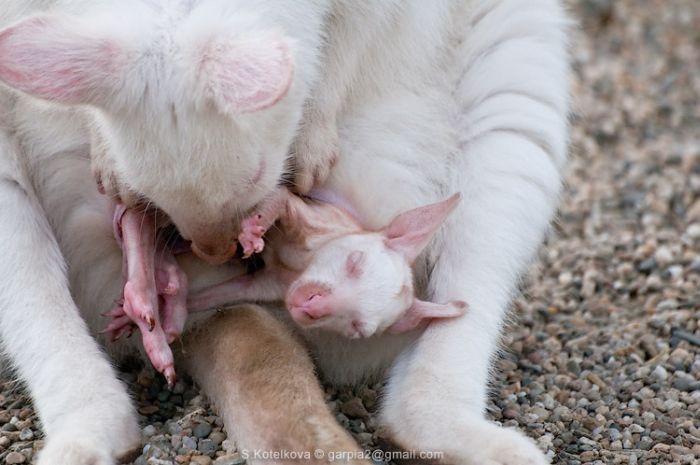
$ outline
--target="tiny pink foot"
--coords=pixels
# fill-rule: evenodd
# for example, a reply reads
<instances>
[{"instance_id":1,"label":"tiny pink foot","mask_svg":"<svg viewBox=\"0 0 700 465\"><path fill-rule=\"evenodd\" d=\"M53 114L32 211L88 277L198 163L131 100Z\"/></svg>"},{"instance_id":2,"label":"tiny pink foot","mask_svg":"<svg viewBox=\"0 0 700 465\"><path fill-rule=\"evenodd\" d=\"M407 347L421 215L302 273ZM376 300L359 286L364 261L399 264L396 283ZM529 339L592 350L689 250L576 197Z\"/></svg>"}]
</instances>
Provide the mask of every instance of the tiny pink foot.
<instances>
[{"instance_id":1,"label":"tiny pink foot","mask_svg":"<svg viewBox=\"0 0 700 465\"><path fill-rule=\"evenodd\" d=\"M114 221L115 235L120 242L123 250L125 283L124 288L124 311L129 316L140 326L138 319L145 323L151 331L156 324L158 315L158 302L155 281L155 244L156 218L153 212L144 212L126 208L121 205L116 205L114 215Z\"/></svg>"},{"instance_id":2,"label":"tiny pink foot","mask_svg":"<svg viewBox=\"0 0 700 465\"><path fill-rule=\"evenodd\" d=\"M265 232L265 228L262 224L263 218L261 214L256 214L241 221L241 232L238 237L238 240L242 247L243 251L243 257L247 258L253 255L253 254L262 252L265 244L263 238Z\"/></svg>"},{"instance_id":3,"label":"tiny pink foot","mask_svg":"<svg viewBox=\"0 0 700 465\"><path fill-rule=\"evenodd\" d=\"M161 249L156 255L156 285L160 303L160 317L161 325L167 337L168 344L174 342L182 333L188 316L187 301L188 282L186 274L181 270L173 254Z\"/></svg>"},{"instance_id":4,"label":"tiny pink foot","mask_svg":"<svg viewBox=\"0 0 700 465\"><path fill-rule=\"evenodd\" d=\"M133 332L134 324L140 329L144 350L155 369L164 375L171 386L176 380L173 354L169 346L172 336L167 335L160 320L161 314L168 319L169 332L175 332L179 335L182 329L173 329L178 323L171 314L176 313L170 300L182 293L180 300L185 301L186 277L179 269L172 254L163 252L156 257L156 215L152 212L142 212L126 208L122 205L116 205L113 220L115 237L122 247L123 253L123 274L125 278L123 296L114 308L106 313L113 320L104 331L114 338ZM177 311L185 313L185 317L179 317L184 327L186 309Z\"/></svg>"},{"instance_id":5,"label":"tiny pink foot","mask_svg":"<svg viewBox=\"0 0 700 465\"><path fill-rule=\"evenodd\" d=\"M164 376L171 387L176 382L176 376L174 366L174 356L168 344L165 333L161 327L157 326L153 331L145 332L141 328L143 346L146 353L154 368Z\"/></svg>"},{"instance_id":6,"label":"tiny pink foot","mask_svg":"<svg viewBox=\"0 0 700 465\"><path fill-rule=\"evenodd\" d=\"M136 327L132 320L125 314L121 304L117 303L111 310L102 314L102 316L112 318L106 328L99 332L102 334L107 334L112 342L115 342L123 336L130 337Z\"/></svg>"},{"instance_id":7,"label":"tiny pink foot","mask_svg":"<svg viewBox=\"0 0 700 465\"><path fill-rule=\"evenodd\" d=\"M153 331L157 323L157 309L151 305L150 299L146 300L143 298L146 293L140 290L136 290L131 282L127 282L124 287L125 304L124 309L126 314L140 327L149 331ZM143 328L141 323L145 324L145 328Z\"/></svg>"}]
</instances>

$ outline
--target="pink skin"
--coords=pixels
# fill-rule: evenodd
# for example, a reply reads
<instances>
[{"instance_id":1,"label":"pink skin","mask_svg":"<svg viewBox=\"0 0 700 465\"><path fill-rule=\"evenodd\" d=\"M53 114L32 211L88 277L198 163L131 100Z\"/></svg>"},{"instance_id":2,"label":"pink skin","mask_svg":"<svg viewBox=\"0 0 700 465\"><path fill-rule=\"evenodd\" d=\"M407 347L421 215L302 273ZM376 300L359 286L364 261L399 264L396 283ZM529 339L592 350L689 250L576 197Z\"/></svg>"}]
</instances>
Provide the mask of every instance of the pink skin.
<instances>
[{"instance_id":1,"label":"pink skin","mask_svg":"<svg viewBox=\"0 0 700 465\"><path fill-rule=\"evenodd\" d=\"M438 228L460 200L458 194L444 201L401 214L379 232L365 231L349 214L329 204L309 203L287 194L282 203L250 218L244 225L241 238L249 241L247 245L242 242L246 254L255 253L257 241L278 215L280 235L273 240L274 250L265 252L266 269L255 274L239 277L198 292L187 301L190 311L205 310L228 303L251 301L274 301L284 299L291 316L302 327L322 327L340 332L349 337L369 337L379 330L397 334L420 328L437 319L458 317L466 312L467 304L460 301L439 304L422 301L408 294L391 297L392 302L380 301L371 309L357 308L353 292L371 293L373 276L367 268L383 262L367 261L369 251L355 250L346 255L340 274L335 274L322 266L328 276L344 276L340 282L307 280L304 273L314 262L322 249L333 257L341 257L353 237L365 235L371 243L385 248L386 253L401 257L407 269L426 246ZM383 313L384 303L392 303L399 313L379 314L380 324L366 327L367 315L373 311ZM394 269L387 267L382 272L391 274Z\"/></svg>"},{"instance_id":2,"label":"pink skin","mask_svg":"<svg viewBox=\"0 0 700 465\"><path fill-rule=\"evenodd\" d=\"M115 337L132 333L135 322L141 331L145 349L155 368L164 373L170 382L174 381L171 352L169 346L182 332L188 312L201 311L236 302L285 300L291 316L302 327L321 325L350 337L369 337L380 331L396 334L418 329L437 319L458 317L466 311L467 305L461 301L439 304L417 300L407 286L407 292L380 302L375 309L358 309L342 297L350 288L371 296L366 284L372 281L372 264L371 249L342 252L344 245L353 245L350 238L359 236L385 249L385 253L400 257L405 263L399 266L408 268L429 241L459 200L459 196L401 214L382 230L374 232L364 230L350 214L328 204L306 202L282 189L278 194L270 198L260 211L243 221L239 238L245 257L264 250L263 234L278 220L281 234L276 237L273 251L267 250L265 254L266 268L252 275L241 276L198 292L186 298L186 276L179 268L173 254L161 249L155 253L154 237L136 224L144 224L154 231L155 223L151 215L144 215L118 209L115 213L115 229L118 238L123 238L125 265L129 269L129 259L148 266L153 263L154 288L143 284L143 276L151 276L151 270L146 269L136 276L137 288L156 293L160 304L153 329L130 305L130 299L126 299L107 314L114 319L107 329ZM307 281L304 274L324 248L334 256L345 257L340 270L343 281L335 283ZM366 327L367 312L382 312L384 304L393 304L399 313L387 313L380 325ZM392 268L380 267L381 273L392 273ZM344 292L339 292L341 287L353 285ZM337 309L350 309L347 315ZM328 325L334 318L336 325ZM292 261L284 264L284 258Z\"/></svg>"},{"instance_id":3,"label":"pink skin","mask_svg":"<svg viewBox=\"0 0 700 465\"><path fill-rule=\"evenodd\" d=\"M241 221L241 227L242 231L238 237L238 241L243 249L243 257L248 258L254 254L262 252L265 244L263 236L266 231L266 229L263 223L263 218L261 214L256 214Z\"/></svg>"},{"instance_id":4,"label":"pink skin","mask_svg":"<svg viewBox=\"0 0 700 465\"><path fill-rule=\"evenodd\" d=\"M328 287L321 284L309 283L298 287L286 297L286 302L287 308L295 321L308 324L333 314L332 306L329 305L328 298L332 293L333 290Z\"/></svg>"},{"instance_id":5,"label":"pink skin","mask_svg":"<svg viewBox=\"0 0 700 465\"><path fill-rule=\"evenodd\" d=\"M142 323L150 332L154 329L158 316L158 299L155 282L155 217L151 214L139 214L121 205L115 207L113 226L124 252L123 258L126 271L124 291L124 307L130 309L126 312L137 324Z\"/></svg>"},{"instance_id":6,"label":"pink skin","mask_svg":"<svg viewBox=\"0 0 700 465\"><path fill-rule=\"evenodd\" d=\"M468 304L463 301L453 301L446 304L438 304L420 300L415 298L411 306L402 317L386 330L390 334L399 334L426 326L430 321L445 318L452 318L460 316L464 314L468 308Z\"/></svg>"},{"instance_id":7,"label":"pink skin","mask_svg":"<svg viewBox=\"0 0 700 465\"><path fill-rule=\"evenodd\" d=\"M122 205L116 205L113 223L115 236L123 249L125 282L123 297L118 300L114 308L104 315L113 318L104 332L109 334L113 340L132 334L135 325L141 330L143 347L154 367L165 376L171 386L176 380L173 355L169 346L182 332L187 316L187 277L179 268L172 252L162 248L156 252L155 236L156 226L154 214L137 212L126 208Z\"/></svg>"},{"instance_id":8,"label":"pink skin","mask_svg":"<svg viewBox=\"0 0 700 465\"><path fill-rule=\"evenodd\" d=\"M65 28L73 28L72 24L64 19L51 19L47 17L34 17L21 22L4 30L0 36L0 79L11 86L24 92L43 98L72 104L81 102L83 96L89 92L90 86L95 84L94 69L100 69L105 76L117 65L116 51L110 42L103 40L85 41L79 44L71 44L73 57L67 60L65 55L41 46L41 41L26 40L27 37L38 36L45 34L58 34ZM85 61L73 59L77 55L90 55L90 67L84 66ZM27 60L26 56L31 56L33 60Z\"/></svg>"},{"instance_id":9,"label":"pink skin","mask_svg":"<svg viewBox=\"0 0 700 465\"><path fill-rule=\"evenodd\" d=\"M254 214L244 219L241 223L241 232L238 237L238 241L242 248L244 258L248 258L254 254L260 253L263 251L265 244L263 237L267 231L278 219L281 213L286 206L290 194L284 189L280 189L272 194Z\"/></svg>"},{"instance_id":10,"label":"pink skin","mask_svg":"<svg viewBox=\"0 0 700 465\"><path fill-rule=\"evenodd\" d=\"M164 374L171 386L176 380L173 355L169 345L177 339L183 331L188 314L187 299L187 277L175 260L174 251L161 247L156 251L155 226L155 214L137 212L120 204L115 207L113 222L114 236L123 248L123 272L125 282L123 296L115 303L115 307L103 315L112 319L103 332L109 334L113 341L123 336L129 337L137 326L141 332L144 349L155 369ZM261 252L264 247L263 235L273 222L268 211L266 215L257 214L243 221L240 238L246 256ZM269 209L276 209L280 199L275 197L267 204ZM214 307L219 300L210 298L208 308Z\"/></svg>"},{"instance_id":11,"label":"pink skin","mask_svg":"<svg viewBox=\"0 0 700 465\"><path fill-rule=\"evenodd\" d=\"M161 325L167 337L167 342L171 344L182 334L188 314L187 303L187 296L188 282L186 274L180 269L173 254L161 249L156 255L156 282L158 292L162 301L160 307Z\"/></svg>"},{"instance_id":12,"label":"pink skin","mask_svg":"<svg viewBox=\"0 0 700 465\"><path fill-rule=\"evenodd\" d=\"M293 319L302 326L309 326L334 315L334 308L338 302L334 302L333 289L321 284L309 283L298 287L287 296L286 303L287 307ZM468 305L462 301L454 301L443 304L434 303L421 300L414 297L413 302L385 332L392 334L400 334L425 327L430 322L438 319L459 317L466 312ZM358 337L366 337L362 322L354 319L351 324Z\"/></svg>"}]
</instances>

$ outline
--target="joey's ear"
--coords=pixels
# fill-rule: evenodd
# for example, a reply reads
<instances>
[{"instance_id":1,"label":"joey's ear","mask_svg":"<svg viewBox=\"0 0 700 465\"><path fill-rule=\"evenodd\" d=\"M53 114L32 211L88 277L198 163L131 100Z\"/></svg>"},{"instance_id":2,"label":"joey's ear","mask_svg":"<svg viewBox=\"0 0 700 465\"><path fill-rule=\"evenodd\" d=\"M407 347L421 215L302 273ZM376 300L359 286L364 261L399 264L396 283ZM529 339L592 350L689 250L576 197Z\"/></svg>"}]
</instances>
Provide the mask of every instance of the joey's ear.
<instances>
[{"instance_id":1,"label":"joey's ear","mask_svg":"<svg viewBox=\"0 0 700 465\"><path fill-rule=\"evenodd\" d=\"M123 55L115 39L111 39L81 18L64 15L42 15L28 18L0 31L0 81L15 89L40 98L67 104L100 103L116 87L118 62Z\"/></svg>"},{"instance_id":2,"label":"joey's ear","mask_svg":"<svg viewBox=\"0 0 700 465\"><path fill-rule=\"evenodd\" d=\"M461 195L458 193L443 201L408 211L399 215L383 230L386 240L387 247L403 254L409 262L413 262L416 258L427 245L444 220L460 201Z\"/></svg>"},{"instance_id":3,"label":"joey's ear","mask_svg":"<svg viewBox=\"0 0 700 465\"><path fill-rule=\"evenodd\" d=\"M204 48L200 60L199 78L205 87L205 96L212 101L223 113L241 113L258 111L272 106L285 96L291 85L294 73L294 64L292 59L289 41L274 33L257 33L253 35L238 38L221 35L213 37Z\"/></svg>"},{"instance_id":4,"label":"joey's ear","mask_svg":"<svg viewBox=\"0 0 700 465\"><path fill-rule=\"evenodd\" d=\"M391 334L400 334L417 328L433 319L450 318L461 316L466 312L468 305L463 301L453 301L446 304L438 304L414 299L412 306L391 326L386 331Z\"/></svg>"}]
</instances>

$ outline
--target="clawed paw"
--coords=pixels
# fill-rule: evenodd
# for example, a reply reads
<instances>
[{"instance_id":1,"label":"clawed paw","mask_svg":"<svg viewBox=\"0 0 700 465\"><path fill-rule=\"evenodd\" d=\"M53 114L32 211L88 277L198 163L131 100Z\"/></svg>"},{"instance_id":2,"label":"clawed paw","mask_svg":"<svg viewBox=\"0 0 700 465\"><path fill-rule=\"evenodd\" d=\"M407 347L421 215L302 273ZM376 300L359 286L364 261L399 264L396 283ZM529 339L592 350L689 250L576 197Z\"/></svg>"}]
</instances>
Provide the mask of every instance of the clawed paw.
<instances>
[{"instance_id":1,"label":"clawed paw","mask_svg":"<svg viewBox=\"0 0 700 465\"><path fill-rule=\"evenodd\" d=\"M113 343L123 337L129 338L133 333L136 328L136 326L132 320L125 313L123 307L123 302L118 301L110 311L102 313L102 316L111 319L106 328L99 333L106 334Z\"/></svg>"},{"instance_id":2,"label":"clawed paw","mask_svg":"<svg viewBox=\"0 0 700 465\"><path fill-rule=\"evenodd\" d=\"M315 187L323 184L330 174L331 169L335 163L340 153L339 144L339 138L336 125L332 122L318 122L310 121L302 128L292 148L296 190L302 194L306 194Z\"/></svg>"},{"instance_id":3,"label":"clawed paw","mask_svg":"<svg viewBox=\"0 0 700 465\"><path fill-rule=\"evenodd\" d=\"M91 134L91 152L90 156L91 164L91 169L99 192L117 203L121 203L129 207L133 207L139 202L139 196L128 188L127 184L122 182L116 168L114 160L112 155L109 151L109 144L107 144L98 129L92 127Z\"/></svg>"},{"instance_id":4,"label":"clawed paw","mask_svg":"<svg viewBox=\"0 0 700 465\"><path fill-rule=\"evenodd\" d=\"M259 253L263 251L265 243L263 237L266 231L262 223L262 215L258 214L254 215L241 221L241 232L238 237L238 240L243 250L243 257L247 258L256 253Z\"/></svg>"}]
</instances>

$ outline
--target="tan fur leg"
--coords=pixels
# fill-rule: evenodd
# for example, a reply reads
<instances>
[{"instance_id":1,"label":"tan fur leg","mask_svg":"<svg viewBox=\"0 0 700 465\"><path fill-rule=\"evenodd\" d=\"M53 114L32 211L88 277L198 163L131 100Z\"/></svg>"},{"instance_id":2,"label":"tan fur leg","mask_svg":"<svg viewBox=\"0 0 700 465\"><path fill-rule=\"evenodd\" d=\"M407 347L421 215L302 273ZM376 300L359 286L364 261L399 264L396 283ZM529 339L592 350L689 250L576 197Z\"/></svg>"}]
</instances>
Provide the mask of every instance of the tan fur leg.
<instances>
[{"instance_id":1,"label":"tan fur leg","mask_svg":"<svg viewBox=\"0 0 700 465\"><path fill-rule=\"evenodd\" d=\"M271 451L293 451L310 453L313 463L330 463L330 453L345 452L359 453L360 449L350 436L335 420L328 409L310 357L303 346L284 325L259 307L246 304L215 315L196 330L186 336L184 340L185 359L189 371L220 412L228 431L236 440L240 449L249 451L248 464L253 465L258 463L293 464L305 463L304 460L258 460L253 456L254 450ZM313 461L314 453L317 449L324 450L324 460ZM369 464L365 461L353 460L345 463ZM344 463L336 459L332 463Z\"/></svg>"}]
</instances>

